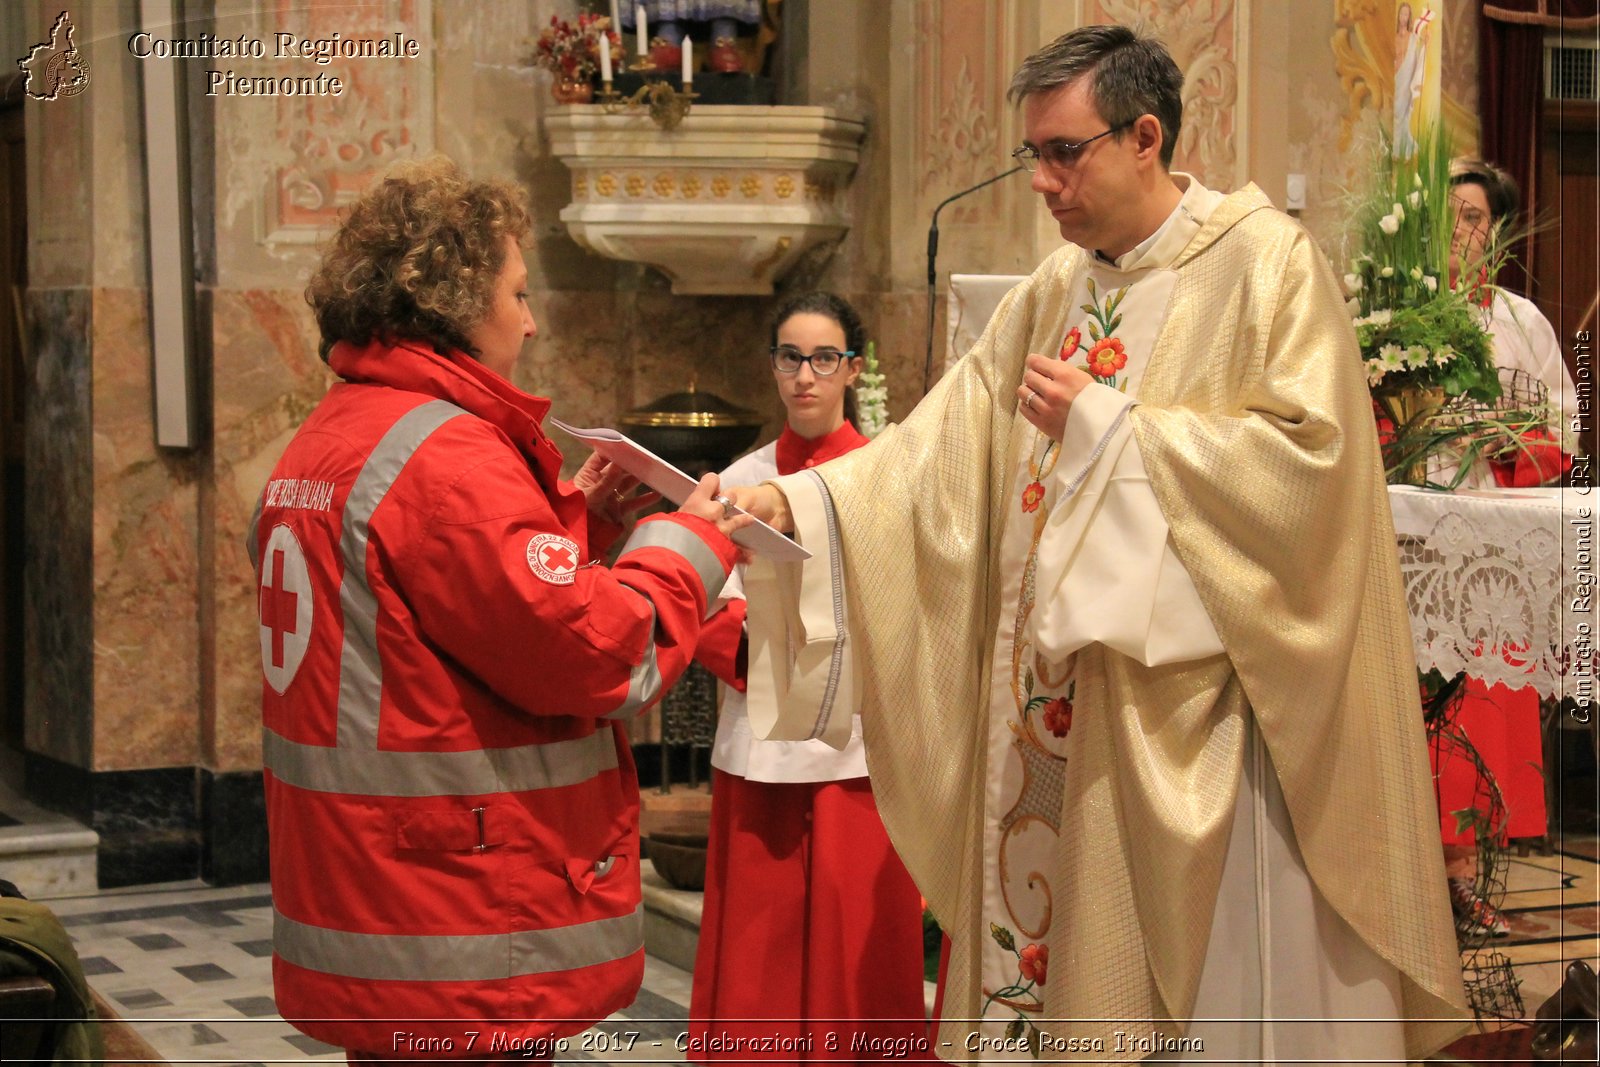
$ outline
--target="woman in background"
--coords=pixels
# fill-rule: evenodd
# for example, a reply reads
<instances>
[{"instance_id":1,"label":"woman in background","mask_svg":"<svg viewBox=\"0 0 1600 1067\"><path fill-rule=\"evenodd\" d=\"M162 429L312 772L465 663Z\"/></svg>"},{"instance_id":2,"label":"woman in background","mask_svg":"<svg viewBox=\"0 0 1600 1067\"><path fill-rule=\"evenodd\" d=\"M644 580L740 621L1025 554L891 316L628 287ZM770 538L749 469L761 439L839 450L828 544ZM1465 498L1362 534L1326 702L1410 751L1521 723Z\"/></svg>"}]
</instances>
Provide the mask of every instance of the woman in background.
<instances>
[{"instance_id":1,"label":"woman in background","mask_svg":"<svg viewBox=\"0 0 1600 1067\"><path fill-rule=\"evenodd\" d=\"M724 1038L780 1034L807 1041L769 1057L783 1060L904 1058L924 1035L922 900L888 838L873 801L858 718L844 750L834 750L819 740L788 742L756 740L746 714L742 566L723 590L724 608L707 623L696 656L726 683L713 753L713 801L704 910L692 993L689 1059L702 1062L761 1059ZM723 487L757 484L768 478L807 469L868 443L854 422L852 385L860 375L866 334L853 307L834 294L813 291L785 301L772 322L770 362L788 420L778 439L735 462L722 475Z\"/></svg>"}]
</instances>

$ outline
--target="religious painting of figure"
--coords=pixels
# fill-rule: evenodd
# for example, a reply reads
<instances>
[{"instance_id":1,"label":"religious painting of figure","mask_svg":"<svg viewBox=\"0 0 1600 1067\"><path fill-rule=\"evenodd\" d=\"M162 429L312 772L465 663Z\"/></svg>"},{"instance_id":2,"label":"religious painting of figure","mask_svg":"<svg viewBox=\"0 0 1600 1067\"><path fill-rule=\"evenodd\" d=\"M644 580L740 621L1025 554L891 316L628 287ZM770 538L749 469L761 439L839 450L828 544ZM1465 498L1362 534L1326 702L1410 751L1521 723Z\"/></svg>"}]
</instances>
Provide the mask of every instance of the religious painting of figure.
<instances>
[{"instance_id":1,"label":"religious painting of figure","mask_svg":"<svg viewBox=\"0 0 1600 1067\"><path fill-rule=\"evenodd\" d=\"M1393 145L1396 158L1411 156L1416 150L1416 135L1425 126L1437 120L1440 96L1440 64L1437 47L1430 48L1431 43L1440 39L1441 14L1430 0L1399 0L1395 8Z\"/></svg>"}]
</instances>

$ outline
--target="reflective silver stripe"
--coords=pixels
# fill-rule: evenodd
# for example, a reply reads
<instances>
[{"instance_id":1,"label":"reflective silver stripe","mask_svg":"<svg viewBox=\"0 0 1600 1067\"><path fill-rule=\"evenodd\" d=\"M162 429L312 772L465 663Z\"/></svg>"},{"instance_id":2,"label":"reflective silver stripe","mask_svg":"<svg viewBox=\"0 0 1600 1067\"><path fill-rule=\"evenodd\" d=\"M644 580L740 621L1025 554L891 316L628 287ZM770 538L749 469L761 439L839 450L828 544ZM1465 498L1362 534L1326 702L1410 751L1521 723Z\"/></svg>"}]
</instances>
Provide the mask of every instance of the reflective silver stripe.
<instances>
[{"instance_id":1,"label":"reflective silver stripe","mask_svg":"<svg viewBox=\"0 0 1600 1067\"><path fill-rule=\"evenodd\" d=\"M628 691L622 704L605 717L614 719L633 715L646 707L662 695L662 682L657 659L657 646L655 638L657 614L655 606L648 596L623 582L624 586L639 594L650 608L651 617L647 647L643 659L631 672Z\"/></svg>"},{"instance_id":2,"label":"reflective silver stripe","mask_svg":"<svg viewBox=\"0 0 1600 1067\"><path fill-rule=\"evenodd\" d=\"M649 547L665 548L684 558L694 568L706 593L708 605L719 596L727 577L721 561L716 554L697 534L680 524L668 521L654 521L638 525L619 555L619 563L636 550Z\"/></svg>"},{"instance_id":3,"label":"reflective silver stripe","mask_svg":"<svg viewBox=\"0 0 1600 1067\"><path fill-rule=\"evenodd\" d=\"M341 548L345 569L339 594L344 618L340 667L337 744L376 750L381 686L381 668L376 641L377 602L365 576L370 519L413 454L432 433L449 420L466 412L447 401L435 400L416 407L398 420L381 438L365 462L347 498L344 509Z\"/></svg>"},{"instance_id":4,"label":"reflective silver stripe","mask_svg":"<svg viewBox=\"0 0 1600 1067\"><path fill-rule=\"evenodd\" d=\"M643 907L629 914L551 929L480 935L389 935L346 932L303 924L274 911L273 946L278 955L287 962L314 971L356 979L435 982L460 981L489 981L572 970L622 959L643 949Z\"/></svg>"},{"instance_id":5,"label":"reflective silver stripe","mask_svg":"<svg viewBox=\"0 0 1600 1067\"><path fill-rule=\"evenodd\" d=\"M263 762L276 778L292 786L311 791L389 797L463 796L553 788L578 784L617 767L617 754L612 729L602 728L587 737L517 747L450 752L407 752L337 748L296 743L269 729L263 731Z\"/></svg>"}]
</instances>

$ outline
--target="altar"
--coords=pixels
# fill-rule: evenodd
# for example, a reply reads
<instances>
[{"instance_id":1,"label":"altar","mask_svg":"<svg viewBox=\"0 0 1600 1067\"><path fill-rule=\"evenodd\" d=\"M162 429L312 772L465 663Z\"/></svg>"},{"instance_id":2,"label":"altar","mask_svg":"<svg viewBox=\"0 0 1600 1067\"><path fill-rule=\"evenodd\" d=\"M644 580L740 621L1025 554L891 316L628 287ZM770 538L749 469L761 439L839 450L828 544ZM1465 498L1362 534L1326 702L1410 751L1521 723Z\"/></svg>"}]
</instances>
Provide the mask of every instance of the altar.
<instances>
[{"instance_id":1,"label":"altar","mask_svg":"<svg viewBox=\"0 0 1600 1067\"><path fill-rule=\"evenodd\" d=\"M1568 698L1573 702L1553 714L1589 729L1593 692L1594 494L1577 488L1529 488L1442 493L1392 485L1390 497L1417 664L1421 671L1436 669L1447 678L1464 671L1472 682L1457 720L1495 778L1506 805L1508 837L1544 837L1547 832L1547 794L1541 700ZM1470 767L1436 760L1445 840L1466 843L1471 833L1457 831L1450 798L1470 793Z\"/></svg>"}]
</instances>

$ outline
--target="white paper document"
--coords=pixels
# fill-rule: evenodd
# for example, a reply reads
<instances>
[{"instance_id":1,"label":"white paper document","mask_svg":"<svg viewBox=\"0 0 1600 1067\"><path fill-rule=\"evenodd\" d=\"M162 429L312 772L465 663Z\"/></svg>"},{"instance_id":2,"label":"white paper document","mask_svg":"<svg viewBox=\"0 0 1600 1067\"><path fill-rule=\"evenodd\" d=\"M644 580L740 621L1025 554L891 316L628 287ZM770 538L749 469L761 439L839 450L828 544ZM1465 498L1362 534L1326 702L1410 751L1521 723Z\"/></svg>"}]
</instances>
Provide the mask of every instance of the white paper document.
<instances>
[{"instance_id":1,"label":"white paper document","mask_svg":"<svg viewBox=\"0 0 1600 1067\"><path fill-rule=\"evenodd\" d=\"M697 488L698 482L676 466L617 431L609 428L578 428L551 416L547 421L577 439L673 503L680 504ZM800 561L811 558L810 552L776 529L758 520L732 535L735 542L767 558L777 561Z\"/></svg>"}]
</instances>

